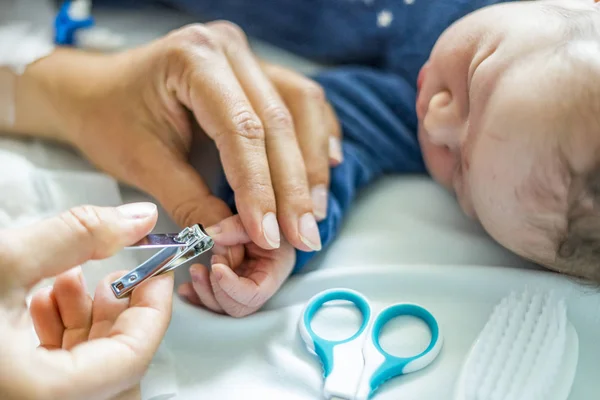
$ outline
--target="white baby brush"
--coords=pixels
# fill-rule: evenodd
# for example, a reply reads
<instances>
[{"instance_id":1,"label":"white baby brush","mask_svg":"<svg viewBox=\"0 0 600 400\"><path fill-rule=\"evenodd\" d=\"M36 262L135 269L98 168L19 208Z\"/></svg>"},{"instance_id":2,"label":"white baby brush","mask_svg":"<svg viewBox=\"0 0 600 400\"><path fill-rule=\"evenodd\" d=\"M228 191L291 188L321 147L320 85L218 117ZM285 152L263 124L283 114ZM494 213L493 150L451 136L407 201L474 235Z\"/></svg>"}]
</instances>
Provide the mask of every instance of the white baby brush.
<instances>
[{"instance_id":1,"label":"white baby brush","mask_svg":"<svg viewBox=\"0 0 600 400\"><path fill-rule=\"evenodd\" d=\"M525 292L519 296L513 293L501 301L495 308L487 323L468 354L457 383L454 400L567 400L574 378L578 359L579 345L577 333L567 318L566 302L551 294L531 293Z\"/></svg>"}]
</instances>

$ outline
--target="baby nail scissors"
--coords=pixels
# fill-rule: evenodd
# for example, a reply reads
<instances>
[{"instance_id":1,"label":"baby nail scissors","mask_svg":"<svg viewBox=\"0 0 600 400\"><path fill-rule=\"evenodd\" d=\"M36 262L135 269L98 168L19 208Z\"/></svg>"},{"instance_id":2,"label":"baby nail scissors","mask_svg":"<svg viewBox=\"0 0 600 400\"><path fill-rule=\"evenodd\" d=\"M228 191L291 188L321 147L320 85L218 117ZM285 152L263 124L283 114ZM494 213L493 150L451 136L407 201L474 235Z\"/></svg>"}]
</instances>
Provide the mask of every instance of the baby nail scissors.
<instances>
[{"instance_id":1,"label":"baby nail scissors","mask_svg":"<svg viewBox=\"0 0 600 400\"><path fill-rule=\"evenodd\" d=\"M436 359L442 347L443 339L436 319L429 311L419 305L407 303L394 304L381 311L377 316L373 316L369 302L361 293L349 289L330 289L317 294L307 303L299 322L300 335L311 352L317 355L323 366L325 382L323 391L326 399L366 400L383 383L391 378L423 369ZM420 319L426 323L431 333L431 341L425 350L412 357L396 357L383 350L379 342L379 337L384 324L399 316L412 316ZM364 319L358 331L349 338L338 341L327 340L317 335L311 328L311 322L317 312L325 302L343 300L351 302L358 308Z\"/></svg>"},{"instance_id":2,"label":"baby nail scissors","mask_svg":"<svg viewBox=\"0 0 600 400\"><path fill-rule=\"evenodd\" d=\"M137 267L110 284L113 292L117 298L121 298L125 296L141 283L150 277L170 271L190 260L209 250L213 247L214 242L201 225L195 225L193 226L184 228L179 234L150 234L135 244L125 248L132 249L145 249L160 248L162 249Z\"/></svg>"}]
</instances>

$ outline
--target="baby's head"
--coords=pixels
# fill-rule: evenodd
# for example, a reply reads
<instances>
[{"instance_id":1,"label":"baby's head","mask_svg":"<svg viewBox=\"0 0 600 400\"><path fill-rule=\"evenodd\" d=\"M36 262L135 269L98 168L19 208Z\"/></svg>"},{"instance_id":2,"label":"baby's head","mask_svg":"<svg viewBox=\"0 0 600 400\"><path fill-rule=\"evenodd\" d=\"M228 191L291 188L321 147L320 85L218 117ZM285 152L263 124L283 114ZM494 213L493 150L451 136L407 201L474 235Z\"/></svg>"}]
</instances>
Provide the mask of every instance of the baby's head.
<instances>
[{"instance_id":1,"label":"baby's head","mask_svg":"<svg viewBox=\"0 0 600 400\"><path fill-rule=\"evenodd\" d=\"M491 236L512 251L555 270L600 282L600 5L591 0L540 1L509 3L486 8L471 14L454 24L441 36L419 78L419 94L417 104L420 126L419 138L428 169L435 179L455 191L464 212L478 219Z\"/></svg>"}]
</instances>

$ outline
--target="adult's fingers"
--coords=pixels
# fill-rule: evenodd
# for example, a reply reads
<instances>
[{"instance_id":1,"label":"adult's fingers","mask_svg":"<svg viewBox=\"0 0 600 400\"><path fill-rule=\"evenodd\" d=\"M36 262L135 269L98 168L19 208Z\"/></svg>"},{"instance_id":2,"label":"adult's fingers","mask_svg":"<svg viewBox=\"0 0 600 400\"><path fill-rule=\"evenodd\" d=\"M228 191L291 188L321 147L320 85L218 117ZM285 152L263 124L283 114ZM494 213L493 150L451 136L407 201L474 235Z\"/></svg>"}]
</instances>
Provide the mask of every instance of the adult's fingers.
<instances>
[{"instance_id":1,"label":"adult's fingers","mask_svg":"<svg viewBox=\"0 0 600 400\"><path fill-rule=\"evenodd\" d=\"M44 277L50 277L89 260L109 257L125 246L136 242L151 231L157 220L156 205L149 203L134 203L114 208L109 208L90 206L82 206L74 208L57 216L27 227L0 231L0 253L2 253L0 267L4 277L14 277L13 283L30 287Z\"/></svg>"},{"instance_id":2,"label":"adult's fingers","mask_svg":"<svg viewBox=\"0 0 600 400\"><path fill-rule=\"evenodd\" d=\"M129 307L130 301L130 297L116 298L111 288L110 283L122 276L128 271L115 271L102 279L97 285L94 296L93 309L91 320L92 325L88 336L90 340L107 337L119 316Z\"/></svg>"},{"instance_id":3,"label":"adult's fingers","mask_svg":"<svg viewBox=\"0 0 600 400\"><path fill-rule=\"evenodd\" d=\"M47 287L39 290L33 295L30 306L30 312L36 333L40 342L40 346L49 350L56 349L60 349L62 346L64 327L53 292L53 287Z\"/></svg>"},{"instance_id":4,"label":"adult's fingers","mask_svg":"<svg viewBox=\"0 0 600 400\"><path fill-rule=\"evenodd\" d=\"M262 65L272 82L274 83L293 116L297 137L303 156L310 187L314 213L318 220L325 219L327 212L327 202L329 182L329 143L330 137L329 126L326 120L325 109L325 98L322 88L313 81L285 68L267 64Z\"/></svg>"},{"instance_id":5,"label":"adult's fingers","mask_svg":"<svg viewBox=\"0 0 600 400\"><path fill-rule=\"evenodd\" d=\"M227 179L236 196L236 202L244 216L244 222L253 241L263 248L270 249L279 247L279 227L276 217L276 205L267 156L264 130L260 119L253 108L222 50L215 32L204 25L192 25L184 28L170 35L165 42L167 46L166 61L169 66L167 74L167 85L181 103L191 110L198 123L203 129L216 143Z\"/></svg>"},{"instance_id":6,"label":"adult's fingers","mask_svg":"<svg viewBox=\"0 0 600 400\"><path fill-rule=\"evenodd\" d=\"M209 27L217 32L232 69L242 86L264 126L265 141L271 176L276 198L278 221L287 240L296 248L307 251L319 250L321 246L320 236L315 224L309 222L315 219L307 178L307 170L298 141L292 116L274 85L266 75L258 61L252 53L242 30L230 22L220 21L208 24ZM236 203L240 214L246 226L246 214L250 212L248 208L248 198L241 192L239 197L236 193ZM325 173L329 173L325 167Z\"/></svg>"},{"instance_id":7,"label":"adult's fingers","mask_svg":"<svg viewBox=\"0 0 600 400\"><path fill-rule=\"evenodd\" d=\"M129 307L119 315L106 337L82 343L69 352L41 353L39 367L51 369L52 373L48 373L44 380L47 385L48 396L54 398L75 398L98 399L111 398L137 384L142 377L159 345L170 321L172 304L173 274L169 273L148 279L132 292L129 302Z\"/></svg>"},{"instance_id":8,"label":"adult's fingers","mask_svg":"<svg viewBox=\"0 0 600 400\"><path fill-rule=\"evenodd\" d=\"M137 173L137 183L141 189L153 196L164 208L172 219L181 227L190 226L196 224L211 225L231 215L231 210L222 200L214 196L198 172L189 164L188 160L178 157L162 144L146 147L144 155L144 162Z\"/></svg>"},{"instance_id":9,"label":"adult's fingers","mask_svg":"<svg viewBox=\"0 0 600 400\"><path fill-rule=\"evenodd\" d=\"M55 281L53 291L64 328L62 344L62 348L68 350L77 345L87 340L89 333L92 320L92 300L87 292L83 275L80 267L76 267L58 276Z\"/></svg>"}]
</instances>

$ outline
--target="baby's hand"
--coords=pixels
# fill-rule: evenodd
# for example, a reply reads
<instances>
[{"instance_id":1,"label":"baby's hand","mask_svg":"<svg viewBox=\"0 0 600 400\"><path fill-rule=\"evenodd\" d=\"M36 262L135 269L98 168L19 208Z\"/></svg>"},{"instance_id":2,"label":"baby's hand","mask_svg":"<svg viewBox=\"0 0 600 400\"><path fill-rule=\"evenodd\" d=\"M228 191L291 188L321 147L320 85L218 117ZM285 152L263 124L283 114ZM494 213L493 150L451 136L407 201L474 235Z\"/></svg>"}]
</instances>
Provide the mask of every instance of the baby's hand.
<instances>
[{"instance_id":1,"label":"baby's hand","mask_svg":"<svg viewBox=\"0 0 600 400\"><path fill-rule=\"evenodd\" d=\"M215 242L210 272L206 266L198 264L192 266L189 270L193 281L180 285L178 293L192 303L220 313L226 313L235 317L242 317L255 312L263 306L266 301L272 297L291 273L296 257L294 248L282 238L280 248L273 250L264 250L253 243L248 236L239 216L235 215L224 220L217 225L206 229Z\"/></svg>"}]
</instances>

